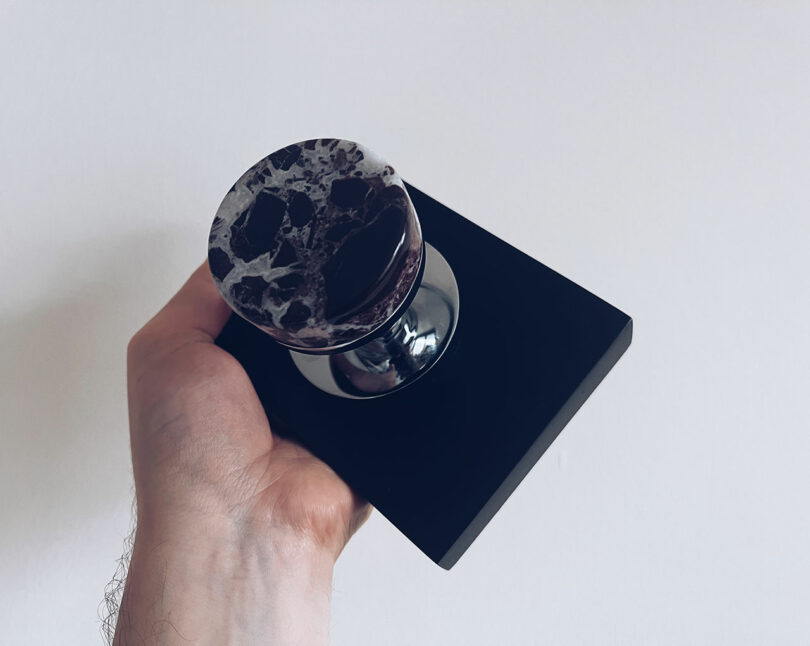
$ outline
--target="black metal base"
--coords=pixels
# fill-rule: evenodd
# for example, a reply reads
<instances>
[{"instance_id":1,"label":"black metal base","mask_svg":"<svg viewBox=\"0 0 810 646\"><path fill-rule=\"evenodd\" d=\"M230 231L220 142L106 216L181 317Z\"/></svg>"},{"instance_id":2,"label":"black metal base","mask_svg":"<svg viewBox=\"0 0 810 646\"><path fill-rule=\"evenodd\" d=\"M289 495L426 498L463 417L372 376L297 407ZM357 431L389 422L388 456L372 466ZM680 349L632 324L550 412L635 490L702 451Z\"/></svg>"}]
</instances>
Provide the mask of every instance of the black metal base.
<instances>
[{"instance_id":1,"label":"black metal base","mask_svg":"<svg viewBox=\"0 0 810 646\"><path fill-rule=\"evenodd\" d=\"M448 570L460 557L631 343L632 320L624 313L447 208L414 187L406 185L423 227L424 239L438 249L451 265L460 289L459 325L445 354L426 376L402 390L377 399L349 400L324 393L305 380L295 368L288 350L234 314L216 342L239 359L251 378L276 433L297 439L323 460L435 562Z\"/></svg>"}]
</instances>

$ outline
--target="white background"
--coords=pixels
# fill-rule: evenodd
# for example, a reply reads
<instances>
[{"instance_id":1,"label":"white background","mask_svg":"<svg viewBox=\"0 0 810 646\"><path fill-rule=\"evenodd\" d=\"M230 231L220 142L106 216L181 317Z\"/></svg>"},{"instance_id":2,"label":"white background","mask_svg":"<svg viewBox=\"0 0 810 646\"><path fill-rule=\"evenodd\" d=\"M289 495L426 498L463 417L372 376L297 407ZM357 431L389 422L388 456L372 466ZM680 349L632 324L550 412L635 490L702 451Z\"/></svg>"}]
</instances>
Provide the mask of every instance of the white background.
<instances>
[{"instance_id":1,"label":"white background","mask_svg":"<svg viewBox=\"0 0 810 646\"><path fill-rule=\"evenodd\" d=\"M331 640L337 646L373 645L606 644L810 644L810 340L810 6L797 3L555 3L399 3L11 2L0 2L0 552L0 643L85 645L99 642L97 608L129 528L131 492L123 355L127 340L204 258L208 226L223 194L248 166L278 147L304 138L328 136L360 140L391 161L405 179L634 316L633 346L454 569L448 573L436 567L377 513L351 543L337 565Z\"/></svg>"}]
</instances>

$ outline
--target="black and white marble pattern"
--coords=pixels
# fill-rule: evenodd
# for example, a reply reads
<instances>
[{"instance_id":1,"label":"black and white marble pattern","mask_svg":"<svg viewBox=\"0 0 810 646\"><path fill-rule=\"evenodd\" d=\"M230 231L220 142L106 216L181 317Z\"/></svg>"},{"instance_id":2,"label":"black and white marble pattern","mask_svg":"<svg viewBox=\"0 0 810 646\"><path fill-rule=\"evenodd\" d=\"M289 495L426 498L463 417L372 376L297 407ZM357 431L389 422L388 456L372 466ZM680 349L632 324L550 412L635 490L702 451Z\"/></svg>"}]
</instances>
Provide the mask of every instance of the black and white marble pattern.
<instances>
[{"instance_id":1,"label":"black and white marble pattern","mask_svg":"<svg viewBox=\"0 0 810 646\"><path fill-rule=\"evenodd\" d=\"M300 142L276 151L253 166L233 186L218 209L209 238L209 263L218 289L231 308L283 344L306 351L327 351L353 343L378 329L399 309L413 288L422 262L422 238L416 213L399 175L392 167L366 147L347 140L319 139Z\"/></svg>"}]
</instances>

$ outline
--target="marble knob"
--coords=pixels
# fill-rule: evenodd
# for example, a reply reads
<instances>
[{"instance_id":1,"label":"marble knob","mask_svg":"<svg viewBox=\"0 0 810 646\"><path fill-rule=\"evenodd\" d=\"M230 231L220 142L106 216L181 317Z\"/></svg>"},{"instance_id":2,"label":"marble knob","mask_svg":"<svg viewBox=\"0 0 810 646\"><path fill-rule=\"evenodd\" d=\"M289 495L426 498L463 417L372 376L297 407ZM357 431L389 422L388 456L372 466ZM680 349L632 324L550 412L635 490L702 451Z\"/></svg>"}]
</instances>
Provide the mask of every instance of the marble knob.
<instances>
[{"instance_id":1,"label":"marble knob","mask_svg":"<svg viewBox=\"0 0 810 646\"><path fill-rule=\"evenodd\" d=\"M312 139L284 147L256 163L234 184L220 205L210 231L208 259L217 288L233 310L293 351L317 354L339 352L360 345L403 315L419 285L425 251L418 218L400 177L391 165L363 145L343 139Z\"/></svg>"}]
</instances>

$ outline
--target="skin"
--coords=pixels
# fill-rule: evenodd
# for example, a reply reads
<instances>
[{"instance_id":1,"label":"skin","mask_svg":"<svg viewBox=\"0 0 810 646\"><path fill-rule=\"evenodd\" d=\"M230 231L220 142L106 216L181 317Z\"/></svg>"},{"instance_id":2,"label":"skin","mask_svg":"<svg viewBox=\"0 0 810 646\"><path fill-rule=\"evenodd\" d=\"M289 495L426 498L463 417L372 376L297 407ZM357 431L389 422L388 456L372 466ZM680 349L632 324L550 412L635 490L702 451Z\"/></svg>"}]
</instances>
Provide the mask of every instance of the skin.
<instances>
[{"instance_id":1,"label":"skin","mask_svg":"<svg viewBox=\"0 0 810 646\"><path fill-rule=\"evenodd\" d=\"M127 364L131 445L138 514L134 548L116 629L114 645L233 644L327 644L333 566L345 544L371 511L330 468L299 445L274 436L252 384L237 360L212 343L232 312L218 294L205 262L162 310L134 335L128 347Z\"/></svg>"}]
</instances>

